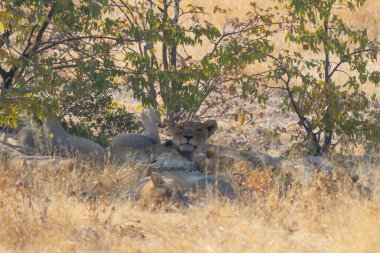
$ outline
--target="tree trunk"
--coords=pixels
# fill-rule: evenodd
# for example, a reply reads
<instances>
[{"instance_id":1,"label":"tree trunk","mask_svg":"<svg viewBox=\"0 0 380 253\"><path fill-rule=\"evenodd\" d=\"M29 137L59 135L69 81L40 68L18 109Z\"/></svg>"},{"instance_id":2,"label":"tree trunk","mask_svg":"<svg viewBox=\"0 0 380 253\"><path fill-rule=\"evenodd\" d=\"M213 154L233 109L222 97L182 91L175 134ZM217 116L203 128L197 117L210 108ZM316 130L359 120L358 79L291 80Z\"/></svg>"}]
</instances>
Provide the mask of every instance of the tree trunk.
<instances>
[{"instance_id":1,"label":"tree trunk","mask_svg":"<svg viewBox=\"0 0 380 253\"><path fill-rule=\"evenodd\" d=\"M330 108L331 105L328 105L325 112L324 117L325 122L324 137L324 144L323 142L322 152L328 151L331 145L333 134L331 128L331 124L329 112ZM325 72L325 79L324 81L326 85L331 85L331 80L329 75L330 65L330 58L329 51L327 51L324 47L325 53L325 64L324 68ZM329 27L328 22L328 17L324 22L324 30L326 37L327 39L329 35L329 30L328 32ZM326 96L327 100L329 97L327 94ZM327 43L326 41L323 43Z\"/></svg>"}]
</instances>

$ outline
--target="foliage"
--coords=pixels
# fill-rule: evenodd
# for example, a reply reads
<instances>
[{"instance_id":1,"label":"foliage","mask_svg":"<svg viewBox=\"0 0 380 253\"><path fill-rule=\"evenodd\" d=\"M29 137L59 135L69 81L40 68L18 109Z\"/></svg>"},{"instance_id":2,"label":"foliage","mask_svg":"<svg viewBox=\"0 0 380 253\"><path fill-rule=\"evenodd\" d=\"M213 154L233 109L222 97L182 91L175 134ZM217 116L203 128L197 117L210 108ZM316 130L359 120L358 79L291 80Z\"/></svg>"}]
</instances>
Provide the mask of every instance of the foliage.
<instances>
[{"instance_id":1,"label":"foliage","mask_svg":"<svg viewBox=\"0 0 380 253\"><path fill-rule=\"evenodd\" d=\"M378 100L373 96L370 100L363 87L372 84L378 85L380 81L380 72L371 70L369 63L375 63L379 50L378 42L369 38L366 30L356 30L347 26L342 19L336 14L337 8L348 8L352 11L363 5L365 1L322 0L310 1L289 0L289 21L291 25L285 39L290 43L294 43L301 46L312 57L307 57L302 53L286 50L277 57L272 59L277 69L270 74L272 79L282 82L288 94L283 104L284 111L289 107L299 116L299 123L306 132L306 140L309 144L309 153L320 154L329 150L340 141L341 137L348 138L355 143L370 135L376 127L376 123L368 112L369 102ZM372 140L378 139L372 136Z\"/></svg>"},{"instance_id":2,"label":"foliage","mask_svg":"<svg viewBox=\"0 0 380 253\"><path fill-rule=\"evenodd\" d=\"M165 1L154 3L150 1L141 1L133 4L126 1L86 0L77 3L71 0L57 0L53 1L27 0L13 1L7 0L0 3L0 54L1 94L0 99L2 103L0 121L7 125L16 124L15 118L23 111L35 114L38 119L59 115L69 114L82 119L78 114L88 114L87 119L96 118L95 112L99 106L105 106L104 99L116 89L118 84L125 85L144 106L153 106L169 117L194 117L208 98L220 96L220 100L214 100L207 108L219 104L226 106L226 87L233 87L235 97L252 95L264 99L258 92L257 87L262 80L261 73L249 73L246 69L256 62L262 62L273 49L268 39L272 35L279 29L270 11L261 9L255 4L251 4L252 10L247 13L243 19L228 20L222 31L208 21L208 15L201 6L189 5L182 9L182 1ZM208 46L209 52L197 58L191 54L181 58L180 52L185 54L190 48ZM72 104L90 104L99 97L95 107L83 106L81 110L76 110ZM214 15L226 13L221 7L215 7ZM116 10L124 15L114 15ZM173 17L169 17L169 12L173 12ZM192 22L179 22L188 19ZM110 119L104 115L104 120ZM114 133L107 133L108 137Z\"/></svg>"},{"instance_id":3,"label":"foliage","mask_svg":"<svg viewBox=\"0 0 380 253\"><path fill-rule=\"evenodd\" d=\"M117 39L109 35L112 31L109 18L104 20L103 16L113 10L106 0L86 0L80 1L54 0L23 0L15 1L5 0L0 2L0 84L1 92L0 99L1 103L0 122L5 125L16 125L17 115L23 112L34 115L39 119L67 115L78 117L86 115L87 121L81 123L87 125L91 123L89 119L97 117L97 113L102 112L102 123L97 127L107 135L112 134L104 131L104 125L113 125L112 120L128 119L125 126L130 126L131 115L122 110L109 111L110 92L115 89L113 80L120 73L111 59L111 42ZM82 103L81 108L77 107L79 102ZM116 130L125 130L124 126Z\"/></svg>"},{"instance_id":4,"label":"foliage","mask_svg":"<svg viewBox=\"0 0 380 253\"><path fill-rule=\"evenodd\" d=\"M380 127L380 112L379 110L375 110L371 112L370 111L369 115L371 122L371 123L373 127L369 128L369 130L364 132L366 140L365 144L365 148L369 151L371 152L378 153L380 152L380 130L379 125Z\"/></svg>"},{"instance_id":5,"label":"foliage","mask_svg":"<svg viewBox=\"0 0 380 253\"><path fill-rule=\"evenodd\" d=\"M369 63L375 64L378 53L378 42L369 39L366 30L356 30L348 27L336 13L336 9L346 7L353 11L364 4L365 0L321 0L313 1L288 0L288 20L282 20L274 8L265 10L252 2L250 10L239 18L228 19L222 29L209 22L209 14L202 7L174 0L128 2L119 0L84 0L80 1L66 0L5 0L0 3L0 75L1 95L0 122L4 125L16 125L17 116L24 112L33 113L39 120L54 116L66 118L95 133L109 137L116 133L136 129L132 116L123 109L112 106L112 93L122 84L145 106L152 106L171 119L195 117L214 107L228 108L234 98L245 100L255 98L260 102L267 100L266 92L270 83L279 83L288 94L282 106L284 110L292 109L298 116L300 124L306 132L305 142L310 143L309 151L314 154L320 154L330 149L344 137L356 142L362 139L379 139L375 127L378 116L370 114L367 110L371 100L363 90L364 85L380 83L380 72L370 70ZM286 39L287 43L299 46L312 57L307 57L298 51L285 50L276 55L271 40L275 34L284 29L289 29ZM240 121L244 123L246 111L239 100ZM216 5L213 15L224 15L227 11ZM194 55L189 53L201 47L202 51Z\"/></svg>"},{"instance_id":6,"label":"foliage","mask_svg":"<svg viewBox=\"0 0 380 253\"><path fill-rule=\"evenodd\" d=\"M274 49L268 39L280 29L270 11L261 9L255 4L251 4L252 9L241 19L228 20L222 31L208 21L208 15L202 7L189 4L183 10L181 0L155 2L149 1L141 1L136 4L123 1L114 0L114 4L124 15L114 21L118 23L119 30L117 35L121 38L129 38L127 46L124 42L126 68L131 73L127 78L128 85L133 91L135 98L140 99L146 105L157 108L161 107L159 100L163 103L161 112L166 113L169 118L192 117L196 115L201 107L211 96L223 96L223 89L228 86L236 86L241 93L234 96L248 96L261 97L257 90L258 84L262 81L260 72L249 73L248 68L252 64L265 61L266 55ZM193 48L210 48L204 55L195 56L187 53ZM213 15L217 15L226 11L216 6ZM226 105L226 99L221 99L216 103ZM169 11L173 11L173 17L169 17ZM183 58L179 53L186 54ZM181 20L191 20L185 23ZM215 103L209 105L215 106Z\"/></svg>"},{"instance_id":7,"label":"foliage","mask_svg":"<svg viewBox=\"0 0 380 253\"><path fill-rule=\"evenodd\" d=\"M141 126L136 120L133 114L127 112L124 107L120 105L116 100L112 100L108 94L97 94L85 88L83 88L87 95L77 97L76 94L72 94L64 98L62 103L66 111L60 115L64 128L70 133L79 136L91 139L104 146L108 146L108 139L114 136L118 133L124 133L139 130Z\"/></svg>"}]
</instances>

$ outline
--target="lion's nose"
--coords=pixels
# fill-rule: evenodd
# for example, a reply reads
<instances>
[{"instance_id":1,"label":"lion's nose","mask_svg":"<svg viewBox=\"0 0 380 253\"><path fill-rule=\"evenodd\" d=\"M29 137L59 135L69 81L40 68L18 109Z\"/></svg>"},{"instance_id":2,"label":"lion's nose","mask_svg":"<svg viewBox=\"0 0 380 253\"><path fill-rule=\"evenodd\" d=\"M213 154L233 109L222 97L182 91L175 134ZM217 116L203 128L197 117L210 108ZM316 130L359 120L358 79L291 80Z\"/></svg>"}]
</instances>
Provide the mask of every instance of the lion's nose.
<instances>
[{"instance_id":1,"label":"lion's nose","mask_svg":"<svg viewBox=\"0 0 380 253\"><path fill-rule=\"evenodd\" d=\"M189 140L193 139L193 136L187 135L183 135L184 138L188 140L186 141L191 141Z\"/></svg>"}]
</instances>

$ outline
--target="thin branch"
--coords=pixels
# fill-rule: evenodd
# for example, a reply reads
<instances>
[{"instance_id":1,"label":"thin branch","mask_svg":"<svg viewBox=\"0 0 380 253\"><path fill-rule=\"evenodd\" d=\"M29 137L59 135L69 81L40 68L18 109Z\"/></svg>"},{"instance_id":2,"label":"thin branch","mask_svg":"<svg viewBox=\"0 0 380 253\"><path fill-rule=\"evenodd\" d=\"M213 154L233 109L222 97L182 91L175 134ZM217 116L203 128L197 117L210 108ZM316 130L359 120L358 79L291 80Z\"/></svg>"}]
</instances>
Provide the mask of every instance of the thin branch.
<instances>
[{"instance_id":1,"label":"thin branch","mask_svg":"<svg viewBox=\"0 0 380 253\"><path fill-rule=\"evenodd\" d=\"M42 41L42 36L44 35L45 31L50 23L52 19L55 12L55 6L54 3L48 14L47 19L43 24L38 34L37 35L34 45L32 49L35 52L39 46Z\"/></svg>"},{"instance_id":2,"label":"thin branch","mask_svg":"<svg viewBox=\"0 0 380 253\"><path fill-rule=\"evenodd\" d=\"M8 39L9 39L9 38L12 34L12 28L10 25L10 30L6 30L0 37L0 48L5 44L5 40Z\"/></svg>"},{"instance_id":3,"label":"thin branch","mask_svg":"<svg viewBox=\"0 0 380 253\"><path fill-rule=\"evenodd\" d=\"M281 77L280 79L285 83L286 89L288 93L293 107L299 119L301 124L311 138L312 138L314 146L315 146L317 154L321 153L321 149L317 138L315 134L313 132L310 123L307 118L303 116L298 107L293 96L293 92L291 90L289 85L291 78L290 72L289 74L286 69L284 69L287 73L287 80Z\"/></svg>"},{"instance_id":4,"label":"thin branch","mask_svg":"<svg viewBox=\"0 0 380 253\"><path fill-rule=\"evenodd\" d=\"M54 67L50 67L51 70L54 70L52 69L57 70L62 69L75 68L79 66L76 64L70 64L68 65L63 65Z\"/></svg>"},{"instance_id":5,"label":"thin branch","mask_svg":"<svg viewBox=\"0 0 380 253\"><path fill-rule=\"evenodd\" d=\"M349 54L347 54L343 56L341 61L338 63L337 64L334 68L330 73L328 76L329 80L332 76L338 69L343 63L347 62L350 57L356 54L364 53L365 52L371 52L371 50L369 49L365 49L361 50L355 51Z\"/></svg>"},{"instance_id":6,"label":"thin branch","mask_svg":"<svg viewBox=\"0 0 380 253\"><path fill-rule=\"evenodd\" d=\"M48 14L47 19L43 24L41 28L36 37L33 47L29 50L30 44L29 46L29 42L25 50L21 53L21 57L25 59L29 59L29 56L31 52L35 52L39 46L42 40L42 36L43 36L55 12L55 5L53 5L50 10ZM19 68L19 67L14 65L11 68L6 74L3 79L3 88L8 89L12 84L15 74ZM31 33L34 33L35 28L33 28ZM17 53L19 51L15 49L14 49Z\"/></svg>"},{"instance_id":7,"label":"thin branch","mask_svg":"<svg viewBox=\"0 0 380 253\"><path fill-rule=\"evenodd\" d=\"M30 47L33 43L32 44L32 40L34 33L34 32L38 26L38 24L36 24L32 29L29 36L27 43L27 45L24 50L22 54L23 55L25 55L28 51Z\"/></svg>"},{"instance_id":8,"label":"thin branch","mask_svg":"<svg viewBox=\"0 0 380 253\"><path fill-rule=\"evenodd\" d=\"M48 45L37 50L36 52L41 52L51 48L57 45L64 44L67 42L74 41L90 39L107 39L117 41L118 39L114 37L99 35L88 35L84 36L78 36L74 37L66 38L56 41L51 41L43 43L40 45L48 44ZM137 42L137 40L127 39L123 39L122 42Z\"/></svg>"}]
</instances>

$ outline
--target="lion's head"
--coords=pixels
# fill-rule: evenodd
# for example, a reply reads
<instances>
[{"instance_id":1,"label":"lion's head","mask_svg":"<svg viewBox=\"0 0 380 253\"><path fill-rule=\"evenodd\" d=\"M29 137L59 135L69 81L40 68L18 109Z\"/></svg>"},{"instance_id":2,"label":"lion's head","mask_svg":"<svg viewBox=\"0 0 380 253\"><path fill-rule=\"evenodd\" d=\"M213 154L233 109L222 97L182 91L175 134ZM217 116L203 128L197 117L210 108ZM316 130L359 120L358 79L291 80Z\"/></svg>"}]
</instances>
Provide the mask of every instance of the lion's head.
<instances>
[{"instance_id":1,"label":"lion's head","mask_svg":"<svg viewBox=\"0 0 380 253\"><path fill-rule=\"evenodd\" d=\"M177 182L176 178L164 178L160 173L156 172L151 172L150 180L146 182L144 186L140 188L138 193L141 197L143 205L150 209L154 209L162 207L168 208L173 207L183 207L188 206L189 202L188 198L184 194L184 190L182 186L183 182Z\"/></svg>"},{"instance_id":2,"label":"lion's head","mask_svg":"<svg viewBox=\"0 0 380 253\"><path fill-rule=\"evenodd\" d=\"M186 121L178 123L172 123L174 122L169 123L169 128L171 132L172 136L172 140L174 144L178 147L182 155L186 157L190 158L192 154L200 145L205 144L211 135L216 131L217 127L217 122L214 120L208 120L204 122L190 121Z\"/></svg>"}]
</instances>

